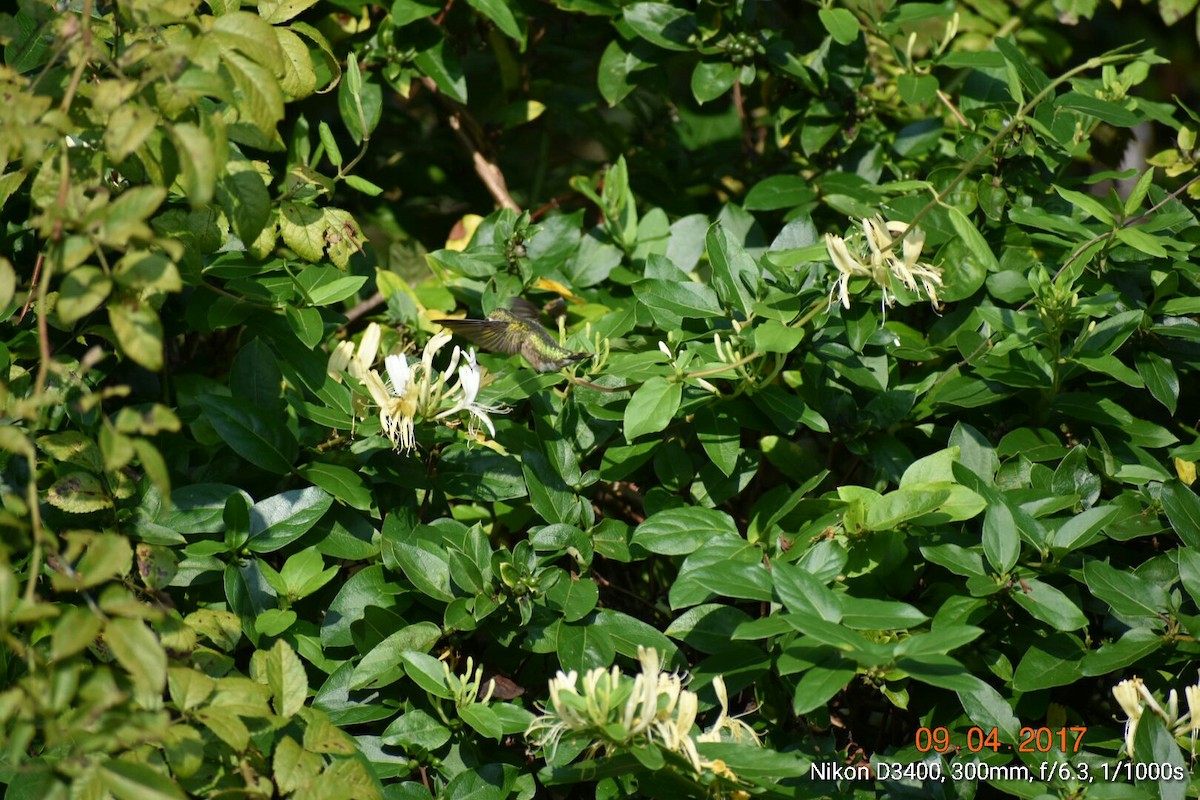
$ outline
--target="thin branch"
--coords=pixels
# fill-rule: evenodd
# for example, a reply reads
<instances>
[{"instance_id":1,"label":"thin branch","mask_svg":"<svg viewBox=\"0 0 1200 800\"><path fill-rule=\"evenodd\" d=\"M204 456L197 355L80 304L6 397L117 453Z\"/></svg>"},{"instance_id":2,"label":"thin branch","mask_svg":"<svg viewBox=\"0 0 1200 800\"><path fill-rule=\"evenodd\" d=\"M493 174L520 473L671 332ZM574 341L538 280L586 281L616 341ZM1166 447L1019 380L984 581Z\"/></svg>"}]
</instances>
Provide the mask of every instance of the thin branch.
<instances>
[{"instance_id":1,"label":"thin branch","mask_svg":"<svg viewBox=\"0 0 1200 800\"><path fill-rule=\"evenodd\" d=\"M478 141L478 137L468 132L467 127L473 133L478 133L479 126L465 109L442 95L433 79L426 77L421 81L448 109L448 123L459 140L470 154L476 172L498 205L516 211L521 210L509 193L503 173L496 162L484 154L482 142Z\"/></svg>"}]
</instances>

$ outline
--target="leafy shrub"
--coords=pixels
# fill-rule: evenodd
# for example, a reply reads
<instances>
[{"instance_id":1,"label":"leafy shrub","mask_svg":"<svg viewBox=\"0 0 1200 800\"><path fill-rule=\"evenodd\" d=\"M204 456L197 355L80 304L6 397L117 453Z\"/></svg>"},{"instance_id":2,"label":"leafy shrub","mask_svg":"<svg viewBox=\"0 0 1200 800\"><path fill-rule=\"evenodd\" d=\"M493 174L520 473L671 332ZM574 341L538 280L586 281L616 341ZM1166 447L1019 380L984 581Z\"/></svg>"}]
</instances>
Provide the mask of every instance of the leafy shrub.
<instances>
[{"instance_id":1,"label":"leafy shrub","mask_svg":"<svg viewBox=\"0 0 1200 800\"><path fill-rule=\"evenodd\" d=\"M973 791L979 782L1016 796L1074 796L1120 782L1125 796L1192 796L1200 557L1195 402L1200 351L1194 114L1148 97L1161 58L1148 49L1079 54L1048 6L1019 19L984 6L804 7L736 2L392 3L301 0L81 3L69 8L31 0L2 18L0 308L4 308L0 582L2 776L12 797L260 797L813 796ZM496 316L517 296L551 309L548 336L587 359L556 373L449 339L438 319ZM1116 169L1108 145L1150 126L1175 140L1138 169ZM924 771L888 778L882 763L922 763ZM831 779L830 764L854 767L860 780Z\"/></svg>"}]
</instances>

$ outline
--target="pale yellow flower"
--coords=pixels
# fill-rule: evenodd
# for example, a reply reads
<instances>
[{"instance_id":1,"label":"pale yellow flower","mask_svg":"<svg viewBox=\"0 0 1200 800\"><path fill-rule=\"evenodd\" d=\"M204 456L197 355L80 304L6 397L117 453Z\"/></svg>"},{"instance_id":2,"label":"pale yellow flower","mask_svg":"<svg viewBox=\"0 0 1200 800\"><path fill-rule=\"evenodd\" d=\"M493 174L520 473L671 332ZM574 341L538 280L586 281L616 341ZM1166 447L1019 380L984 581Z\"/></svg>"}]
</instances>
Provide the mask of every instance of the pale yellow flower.
<instances>
[{"instance_id":1,"label":"pale yellow flower","mask_svg":"<svg viewBox=\"0 0 1200 800\"><path fill-rule=\"evenodd\" d=\"M941 307L937 294L943 286L941 270L919 260L925 241L924 233L900 221L885 221L877 216L860 220L862 232L853 250L844 238L831 234L825 236L827 251L838 274L830 293L830 303L836 294L844 309L850 306L849 282L856 277L867 277L882 289L885 307L894 304L893 279L897 280L909 290L919 295L923 292L935 308ZM908 230L902 241L897 242L894 237L901 234Z\"/></svg>"},{"instance_id":2,"label":"pale yellow flower","mask_svg":"<svg viewBox=\"0 0 1200 800\"><path fill-rule=\"evenodd\" d=\"M390 354L383 360L386 379L373 367L381 342L381 328L374 322L367 327L357 347L349 342L341 342L331 354L327 370L340 383L342 375L348 374L362 384L378 411L382 431L398 451L413 451L416 447L416 426L419 421L433 420L454 425L453 419L465 413L471 422L469 428L474 438L476 422L482 423L490 435L495 436L495 428L489 414L503 413L503 409L481 403L478 398L484 379L484 371L477 361L473 350L465 354L465 364L459 367L465 353L454 346L447 368L438 372L433 365L435 357L451 340L451 334L442 331L427 342L419 361L410 362L404 354Z\"/></svg>"}]
</instances>

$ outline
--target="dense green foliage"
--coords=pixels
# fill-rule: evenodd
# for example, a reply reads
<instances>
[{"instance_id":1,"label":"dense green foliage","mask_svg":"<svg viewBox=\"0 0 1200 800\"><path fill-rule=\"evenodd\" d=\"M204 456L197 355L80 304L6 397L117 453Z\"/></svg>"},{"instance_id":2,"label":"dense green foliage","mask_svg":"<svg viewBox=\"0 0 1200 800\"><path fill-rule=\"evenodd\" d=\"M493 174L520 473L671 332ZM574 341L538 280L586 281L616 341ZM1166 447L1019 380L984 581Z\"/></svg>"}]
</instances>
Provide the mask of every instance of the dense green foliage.
<instances>
[{"instance_id":1,"label":"dense green foliage","mask_svg":"<svg viewBox=\"0 0 1200 800\"><path fill-rule=\"evenodd\" d=\"M1143 44L1094 53L1096 4L931 4L580 0L394 0L24 1L0 19L0 417L0 774L9 798L854 797L1179 797L1200 795L1193 750L1200 721L1200 499L1193 488L1200 454L1200 274L1195 203L1196 114L1155 87L1166 60ZM591 358L555 373L448 338L438 318L493 315L518 296L544 307L551 337ZM829 778L821 766L870 764L880 780ZM1165 2L1130 18L1180 21L1192 5ZM925 774L881 775L881 762L922 763ZM1125 144L1158 140L1162 146L1121 165Z\"/></svg>"}]
</instances>

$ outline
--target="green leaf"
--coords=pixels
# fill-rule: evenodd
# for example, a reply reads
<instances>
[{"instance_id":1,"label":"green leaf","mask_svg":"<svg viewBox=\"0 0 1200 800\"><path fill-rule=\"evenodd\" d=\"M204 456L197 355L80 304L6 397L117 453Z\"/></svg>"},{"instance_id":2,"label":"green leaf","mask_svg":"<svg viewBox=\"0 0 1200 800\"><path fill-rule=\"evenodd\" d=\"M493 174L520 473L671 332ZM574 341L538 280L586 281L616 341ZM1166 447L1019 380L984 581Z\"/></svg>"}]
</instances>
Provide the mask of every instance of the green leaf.
<instances>
[{"instance_id":1,"label":"green leaf","mask_svg":"<svg viewBox=\"0 0 1200 800\"><path fill-rule=\"evenodd\" d=\"M507 4L506 0L467 0L469 4L479 12L494 22L501 31L510 38L519 41L523 49L525 44L525 35L523 30L517 22Z\"/></svg>"},{"instance_id":2,"label":"green leaf","mask_svg":"<svg viewBox=\"0 0 1200 800\"><path fill-rule=\"evenodd\" d=\"M678 383L670 383L663 377L652 377L636 390L625 409L624 416L624 430L626 441L631 442L639 436L663 431L671 422L680 405L682 397L682 385Z\"/></svg>"},{"instance_id":3,"label":"green leaf","mask_svg":"<svg viewBox=\"0 0 1200 800\"><path fill-rule=\"evenodd\" d=\"M433 79L441 92L454 101L465 104L468 102L467 93L467 84L461 67L451 51L445 50L445 40L439 36L433 45L419 52L412 62L427 76Z\"/></svg>"},{"instance_id":4,"label":"green leaf","mask_svg":"<svg viewBox=\"0 0 1200 800\"><path fill-rule=\"evenodd\" d=\"M124 354L138 364L152 371L162 370L163 364L163 328L157 312L147 303L130 298L108 303L109 321Z\"/></svg>"},{"instance_id":5,"label":"green leaf","mask_svg":"<svg viewBox=\"0 0 1200 800\"><path fill-rule=\"evenodd\" d=\"M297 16L305 10L316 4L317 0L258 0L258 13L265 21L273 25L285 22Z\"/></svg>"},{"instance_id":6,"label":"green leaf","mask_svg":"<svg viewBox=\"0 0 1200 800\"><path fill-rule=\"evenodd\" d=\"M1163 509L1174 531L1186 545L1193 548L1200 548L1200 497L1188 486L1177 479L1173 479L1163 484L1161 499Z\"/></svg>"},{"instance_id":7,"label":"green leaf","mask_svg":"<svg viewBox=\"0 0 1200 800\"><path fill-rule=\"evenodd\" d=\"M937 78L931 75L918 75L910 73L906 73L899 76L897 80L897 86L901 100L908 105L916 106L930 103L936 100L939 87L939 82Z\"/></svg>"},{"instance_id":8,"label":"green leaf","mask_svg":"<svg viewBox=\"0 0 1200 800\"><path fill-rule=\"evenodd\" d=\"M1020 553L1020 539L1017 526L1012 511L1006 503L997 503L988 507L984 517L982 541L985 555L995 571L1001 574L1007 574L1016 563Z\"/></svg>"},{"instance_id":9,"label":"green leaf","mask_svg":"<svg viewBox=\"0 0 1200 800\"><path fill-rule=\"evenodd\" d=\"M810 203L816 198L816 191L812 183L800 175L773 175L755 184L747 194L742 205L747 210L761 210L765 211L792 208Z\"/></svg>"},{"instance_id":10,"label":"green leaf","mask_svg":"<svg viewBox=\"0 0 1200 800\"><path fill-rule=\"evenodd\" d=\"M741 443L741 428L733 417L723 412L716 411L708 406L697 412L695 419L697 437L705 453L716 467L726 476L732 476L736 468L738 459L742 452Z\"/></svg>"},{"instance_id":11,"label":"green leaf","mask_svg":"<svg viewBox=\"0 0 1200 800\"><path fill-rule=\"evenodd\" d=\"M484 737L499 741L503 738L504 732L499 718L492 709L482 703L472 703L458 706L458 713L469 726Z\"/></svg>"},{"instance_id":12,"label":"green leaf","mask_svg":"<svg viewBox=\"0 0 1200 800\"><path fill-rule=\"evenodd\" d=\"M642 64L632 53L628 53L619 39L613 38L606 47L601 57L598 70L597 82L601 94L610 106L614 106L630 94L636 86L628 80L635 68Z\"/></svg>"},{"instance_id":13,"label":"green leaf","mask_svg":"<svg viewBox=\"0 0 1200 800\"><path fill-rule=\"evenodd\" d=\"M1109 604L1115 613L1135 617L1143 616L1156 617L1167 610L1168 600L1165 588L1129 572L1117 569L1106 563L1093 560L1084 565L1083 576L1088 589L1097 598Z\"/></svg>"},{"instance_id":14,"label":"green leaf","mask_svg":"<svg viewBox=\"0 0 1200 800\"><path fill-rule=\"evenodd\" d=\"M200 127L187 123L176 123L168 129L173 143L187 194L198 204L208 203L215 193L217 177L224 165L218 155L213 139Z\"/></svg>"},{"instance_id":15,"label":"green leaf","mask_svg":"<svg viewBox=\"0 0 1200 800\"><path fill-rule=\"evenodd\" d=\"M638 2L624 7L623 12L624 19L635 34L655 45L669 50L684 51L694 49L699 31L699 27L695 15L690 12L663 2Z\"/></svg>"},{"instance_id":16,"label":"green leaf","mask_svg":"<svg viewBox=\"0 0 1200 800\"><path fill-rule=\"evenodd\" d=\"M298 454L298 445L291 431L277 415L272 415L250 403L235 398L204 394L198 397L198 402L208 421L229 447L252 464L262 469L281 474L288 474Z\"/></svg>"},{"instance_id":17,"label":"green leaf","mask_svg":"<svg viewBox=\"0 0 1200 800\"><path fill-rule=\"evenodd\" d=\"M382 735L385 744L407 748L418 747L432 752L444 744L451 738L451 731L433 716L419 708L415 708L401 715L386 728Z\"/></svg>"},{"instance_id":18,"label":"green leaf","mask_svg":"<svg viewBox=\"0 0 1200 800\"><path fill-rule=\"evenodd\" d=\"M127 537L111 534L99 534L90 540L82 556L74 566L73 574L56 572L52 579L52 585L58 590L79 589L93 587L128 574L131 568L133 552Z\"/></svg>"},{"instance_id":19,"label":"green leaf","mask_svg":"<svg viewBox=\"0 0 1200 800\"><path fill-rule=\"evenodd\" d=\"M1076 603L1058 589L1035 578L1021 579L1019 585L1013 587L1009 596L1035 618L1047 623L1057 630L1064 631L1076 630L1086 627L1088 620Z\"/></svg>"},{"instance_id":20,"label":"green leaf","mask_svg":"<svg viewBox=\"0 0 1200 800\"><path fill-rule=\"evenodd\" d=\"M270 218L271 198L262 176L245 162L231 162L229 172L222 176L216 187L216 198L232 223L234 230L244 243L251 244L260 235ZM237 164L237 172L233 169Z\"/></svg>"},{"instance_id":21,"label":"green leaf","mask_svg":"<svg viewBox=\"0 0 1200 800\"><path fill-rule=\"evenodd\" d=\"M115 658L128 673L136 686L146 695L160 695L165 687L167 666L166 654L157 638L141 620L121 618L110 620L105 628L105 642Z\"/></svg>"},{"instance_id":22,"label":"green leaf","mask_svg":"<svg viewBox=\"0 0 1200 800\"><path fill-rule=\"evenodd\" d=\"M907 630L915 627L928 620L927 616L915 607L907 603L869 598L846 598L840 623L852 629L877 631L886 630Z\"/></svg>"},{"instance_id":23,"label":"green leaf","mask_svg":"<svg viewBox=\"0 0 1200 800\"><path fill-rule=\"evenodd\" d=\"M1119 507L1111 506L1096 506L1070 518L1052 535L1049 542L1052 547L1065 553L1088 545L1097 539L1099 531L1119 515Z\"/></svg>"},{"instance_id":24,"label":"green leaf","mask_svg":"<svg viewBox=\"0 0 1200 800\"><path fill-rule=\"evenodd\" d=\"M202 672L191 668L174 667L168 670L168 688L171 699L181 710L188 711L201 707L211 696L217 685L215 680Z\"/></svg>"},{"instance_id":25,"label":"green leaf","mask_svg":"<svg viewBox=\"0 0 1200 800\"><path fill-rule=\"evenodd\" d=\"M244 752L249 745L250 737L249 729L235 712L216 706L210 706L195 713L196 718L200 720L211 732L237 752Z\"/></svg>"},{"instance_id":26,"label":"green leaf","mask_svg":"<svg viewBox=\"0 0 1200 800\"><path fill-rule=\"evenodd\" d=\"M303 477L330 494L337 500L359 510L368 511L373 507L374 500L371 489L361 473L340 465L321 462L314 462L301 467L298 471Z\"/></svg>"},{"instance_id":27,"label":"green leaf","mask_svg":"<svg viewBox=\"0 0 1200 800\"><path fill-rule=\"evenodd\" d=\"M67 274L60 285L59 299L55 309L61 324L69 325L88 315L104 304L112 289L113 284L110 278L97 267L83 266L75 269Z\"/></svg>"},{"instance_id":28,"label":"green leaf","mask_svg":"<svg viewBox=\"0 0 1200 800\"><path fill-rule=\"evenodd\" d=\"M779 599L790 612L835 623L841 621L843 614L843 598L836 594L815 576L802 567L792 564L776 564L773 574L774 587Z\"/></svg>"},{"instance_id":29,"label":"green leaf","mask_svg":"<svg viewBox=\"0 0 1200 800\"><path fill-rule=\"evenodd\" d=\"M651 515L634 530L632 542L650 552L665 555L688 555L711 539L720 536L739 536L737 526L727 514L716 510L690 506L664 510Z\"/></svg>"},{"instance_id":30,"label":"green leaf","mask_svg":"<svg viewBox=\"0 0 1200 800\"><path fill-rule=\"evenodd\" d=\"M92 644L100 633L102 626L102 621L96 613L85 607L74 607L67 610L54 626L51 638L51 659L57 662L79 653Z\"/></svg>"},{"instance_id":31,"label":"green leaf","mask_svg":"<svg viewBox=\"0 0 1200 800\"><path fill-rule=\"evenodd\" d=\"M565 622L575 622L590 614L596 607L599 597L598 586L591 579L580 579L574 576L567 576L562 579L545 594L548 606L559 613Z\"/></svg>"},{"instance_id":32,"label":"green leaf","mask_svg":"<svg viewBox=\"0 0 1200 800\"><path fill-rule=\"evenodd\" d=\"M805 714L826 705L831 698L850 684L857 674L857 670L852 663L837 655L807 670L797 683L793 693L793 712L797 715Z\"/></svg>"},{"instance_id":33,"label":"green leaf","mask_svg":"<svg viewBox=\"0 0 1200 800\"><path fill-rule=\"evenodd\" d=\"M325 244L324 213L319 209L289 201L280 204L278 221L280 234L285 244L300 257L312 263L322 260Z\"/></svg>"},{"instance_id":34,"label":"green leaf","mask_svg":"<svg viewBox=\"0 0 1200 800\"><path fill-rule=\"evenodd\" d=\"M1081 673L1086 676L1097 676L1110 674L1127 667L1165 646L1163 636L1153 630L1146 628L1133 628L1128 630L1116 641L1103 644L1097 649L1087 654L1081 661Z\"/></svg>"},{"instance_id":35,"label":"green leaf","mask_svg":"<svg viewBox=\"0 0 1200 800\"><path fill-rule=\"evenodd\" d=\"M1057 634L1034 642L1024 653L1013 675L1012 682L1013 689L1020 692L1026 692L1074 684L1081 678L1080 663L1083 652L1077 640L1064 634Z\"/></svg>"},{"instance_id":36,"label":"green leaf","mask_svg":"<svg viewBox=\"0 0 1200 800\"><path fill-rule=\"evenodd\" d=\"M581 512L573 489L566 484L562 476L552 466L547 458L541 451L530 448L522 454L522 466L530 503L534 509L546 522L573 525L579 522Z\"/></svg>"},{"instance_id":37,"label":"green leaf","mask_svg":"<svg viewBox=\"0 0 1200 800\"><path fill-rule=\"evenodd\" d=\"M691 76L691 88L693 95L698 103L702 104L722 96L733 86L737 79L737 70L732 64L725 62L713 62L697 61Z\"/></svg>"},{"instance_id":38,"label":"green leaf","mask_svg":"<svg viewBox=\"0 0 1200 800\"><path fill-rule=\"evenodd\" d=\"M245 546L250 550L257 553L273 552L295 541L312 529L333 503L333 497L318 487L310 487L284 492L256 503L250 510L250 522L249 537Z\"/></svg>"},{"instance_id":39,"label":"green leaf","mask_svg":"<svg viewBox=\"0 0 1200 800\"><path fill-rule=\"evenodd\" d=\"M448 699L454 697L445 682L441 661L425 655L441 637L441 630L431 622L419 622L405 627L388 636L370 650L355 667L351 678L350 687L355 689L369 687L377 688L389 685L407 674L423 688L439 697Z\"/></svg>"},{"instance_id":40,"label":"green leaf","mask_svg":"<svg viewBox=\"0 0 1200 800\"><path fill-rule=\"evenodd\" d=\"M447 783L444 789L439 795L447 800L505 800L509 795L504 787L505 781L504 776L500 774L500 764L487 764L479 768L462 771Z\"/></svg>"},{"instance_id":41,"label":"green leaf","mask_svg":"<svg viewBox=\"0 0 1200 800\"><path fill-rule=\"evenodd\" d=\"M391 7L390 16L396 27L402 27L412 22L432 16L443 8L443 3L432 0L395 0Z\"/></svg>"},{"instance_id":42,"label":"green leaf","mask_svg":"<svg viewBox=\"0 0 1200 800\"><path fill-rule=\"evenodd\" d=\"M510 500L526 496L527 488L520 462L515 458L494 453L468 449L466 445L452 445L443 452L438 471L438 486L449 496L492 502Z\"/></svg>"},{"instance_id":43,"label":"green leaf","mask_svg":"<svg viewBox=\"0 0 1200 800\"><path fill-rule=\"evenodd\" d=\"M286 720L296 715L304 705L307 698L308 683L304 667L293 649L286 641L278 639L268 654L266 660L266 671L267 683L271 690L276 714Z\"/></svg>"},{"instance_id":44,"label":"green leaf","mask_svg":"<svg viewBox=\"0 0 1200 800\"><path fill-rule=\"evenodd\" d=\"M664 327L678 327L680 319L698 319L724 316L717 293L707 286L687 280L678 281L650 278L641 281L636 285L638 290L638 301L650 309L656 320Z\"/></svg>"},{"instance_id":45,"label":"green leaf","mask_svg":"<svg viewBox=\"0 0 1200 800\"><path fill-rule=\"evenodd\" d=\"M714 223L709 229L706 236L706 250L713 269L713 277L719 295L725 303L735 305L749 319L758 290L761 274L759 267L741 245L720 223Z\"/></svg>"},{"instance_id":46,"label":"green leaf","mask_svg":"<svg viewBox=\"0 0 1200 800\"><path fill-rule=\"evenodd\" d=\"M1188 795L1188 768L1181 747L1171 732L1167 730L1162 720L1157 715L1149 714L1140 720L1134 733L1132 751L1128 756L1140 763L1156 765L1157 778L1145 782L1157 784L1159 800L1184 800Z\"/></svg>"},{"instance_id":47,"label":"green leaf","mask_svg":"<svg viewBox=\"0 0 1200 800\"><path fill-rule=\"evenodd\" d=\"M895 490L870 503L866 510L865 529L872 531L890 530L907 521L914 519L937 509L950 495L949 487L933 489L923 488L906 488Z\"/></svg>"},{"instance_id":48,"label":"green leaf","mask_svg":"<svg viewBox=\"0 0 1200 800\"><path fill-rule=\"evenodd\" d=\"M1002 742L1015 745L1021 724L1008 701L995 689L980 679L973 687L961 688L956 691L963 708L972 722L984 730L997 729Z\"/></svg>"},{"instance_id":49,"label":"green leaf","mask_svg":"<svg viewBox=\"0 0 1200 800\"><path fill-rule=\"evenodd\" d=\"M1117 104L1078 92L1071 91L1059 96L1054 103L1057 107L1078 111L1096 118L1111 125L1122 127L1132 127L1143 121L1142 116Z\"/></svg>"},{"instance_id":50,"label":"green leaf","mask_svg":"<svg viewBox=\"0 0 1200 800\"><path fill-rule=\"evenodd\" d=\"M404 670L415 683L433 696L448 700L454 698L454 692L450 691L450 686L446 680L445 665L432 656L413 650L401 651L400 659L403 664Z\"/></svg>"},{"instance_id":51,"label":"green leaf","mask_svg":"<svg viewBox=\"0 0 1200 800\"><path fill-rule=\"evenodd\" d=\"M850 10L845 8L823 8L817 11L817 16L834 41L843 46L853 44L858 41L859 31L858 21Z\"/></svg>"},{"instance_id":52,"label":"green leaf","mask_svg":"<svg viewBox=\"0 0 1200 800\"><path fill-rule=\"evenodd\" d=\"M591 669L607 667L615 657L616 649L612 638L604 631L589 623L586 617L578 624L560 624L557 629L556 653L563 670L584 673Z\"/></svg>"},{"instance_id":53,"label":"green leaf","mask_svg":"<svg viewBox=\"0 0 1200 800\"><path fill-rule=\"evenodd\" d=\"M418 590L427 596L442 602L450 602L455 598L450 585L449 558L444 549L422 539L418 539L411 541L393 541L392 552L401 569ZM389 534L385 525L385 538Z\"/></svg>"},{"instance_id":54,"label":"green leaf","mask_svg":"<svg viewBox=\"0 0 1200 800\"><path fill-rule=\"evenodd\" d=\"M687 582L695 584L713 594L736 599L753 600L763 602L773 600L773 593L771 577L761 564L752 564L732 562L706 565L690 571L686 575ZM672 607L680 607L673 600Z\"/></svg>"},{"instance_id":55,"label":"green leaf","mask_svg":"<svg viewBox=\"0 0 1200 800\"><path fill-rule=\"evenodd\" d=\"M1145 382L1146 387L1154 398L1164 405L1173 416L1176 411L1180 390L1179 378L1171 362L1152 352L1140 349L1134 356L1135 366L1138 373Z\"/></svg>"},{"instance_id":56,"label":"green leaf","mask_svg":"<svg viewBox=\"0 0 1200 800\"><path fill-rule=\"evenodd\" d=\"M1003 37L997 37L994 42L996 48L1013 69L1021 84L1030 96L1036 95L1044 89L1050 82L1045 73L1035 66L1010 39ZM1014 99L1019 101L1023 99L1014 95Z\"/></svg>"},{"instance_id":57,"label":"green leaf","mask_svg":"<svg viewBox=\"0 0 1200 800\"><path fill-rule=\"evenodd\" d=\"M183 800L186 796L175 782L161 772L148 765L117 759L106 759L99 768L102 785L118 800Z\"/></svg>"}]
</instances>

